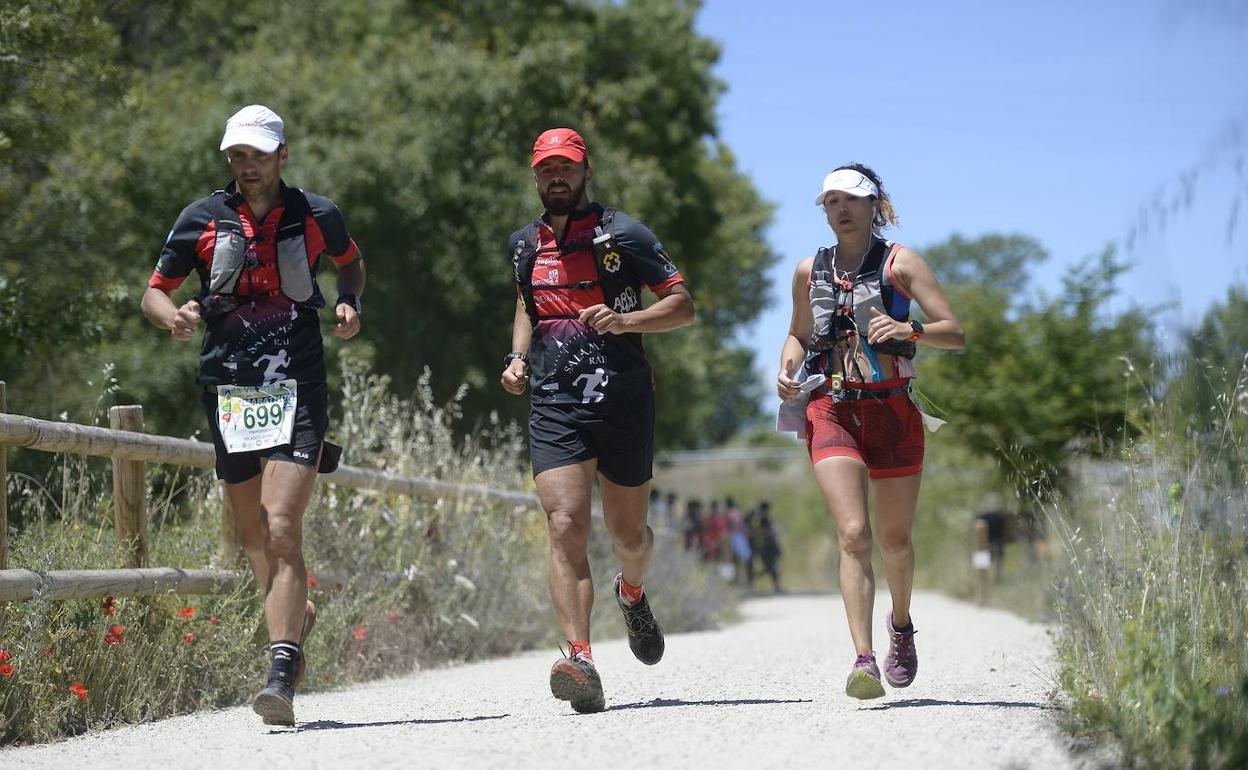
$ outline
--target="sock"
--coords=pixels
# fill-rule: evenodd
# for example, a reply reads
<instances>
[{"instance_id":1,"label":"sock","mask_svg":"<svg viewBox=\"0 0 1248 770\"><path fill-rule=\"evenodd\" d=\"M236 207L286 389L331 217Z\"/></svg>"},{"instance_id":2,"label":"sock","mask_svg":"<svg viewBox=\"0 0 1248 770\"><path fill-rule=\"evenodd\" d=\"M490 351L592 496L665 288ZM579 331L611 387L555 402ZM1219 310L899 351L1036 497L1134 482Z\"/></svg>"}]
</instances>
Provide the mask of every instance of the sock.
<instances>
[{"instance_id":1,"label":"sock","mask_svg":"<svg viewBox=\"0 0 1248 770\"><path fill-rule=\"evenodd\" d=\"M592 662L593 658L589 640L568 640L569 649L568 654L568 658L573 658L579 655Z\"/></svg>"},{"instance_id":2,"label":"sock","mask_svg":"<svg viewBox=\"0 0 1248 770\"><path fill-rule=\"evenodd\" d=\"M912 620L904 626L898 626L894 623L894 629L898 632L909 632L913 630L913 624Z\"/></svg>"},{"instance_id":3,"label":"sock","mask_svg":"<svg viewBox=\"0 0 1248 770\"><path fill-rule=\"evenodd\" d=\"M293 687L296 667L301 655L300 646L295 642L284 640L280 640L270 643L271 663L268 678L269 683L277 681L285 685Z\"/></svg>"},{"instance_id":4,"label":"sock","mask_svg":"<svg viewBox=\"0 0 1248 770\"><path fill-rule=\"evenodd\" d=\"M630 606L634 605L642 598L644 590L643 586L632 586L621 577L619 590L621 598Z\"/></svg>"}]
</instances>

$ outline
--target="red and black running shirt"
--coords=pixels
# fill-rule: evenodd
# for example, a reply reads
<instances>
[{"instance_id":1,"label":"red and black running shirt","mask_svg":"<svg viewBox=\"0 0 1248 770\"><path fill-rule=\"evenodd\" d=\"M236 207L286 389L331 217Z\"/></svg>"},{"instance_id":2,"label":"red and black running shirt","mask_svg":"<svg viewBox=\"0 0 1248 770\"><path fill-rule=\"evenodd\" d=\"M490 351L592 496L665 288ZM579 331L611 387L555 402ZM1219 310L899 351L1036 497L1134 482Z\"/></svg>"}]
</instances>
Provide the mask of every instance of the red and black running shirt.
<instances>
[{"instance_id":1,"label":"red and black running shirt","mask_svg":"<svg viewBox=\"0 0 1248 770\"><path fill-rule=\"evenodd\" d=\"M312 298L298 303L282 294L277 259L279 224L294 195L303 195L309 207L302 231L310 270L314 274L320 256L327 253L336 265L343 266L361 257L357 246L349 235L341 212L329 198L281 185L285 202L267 213L263 221L258 221L232 181L229 186L185 207L170 232L148 285L169 292L176 290L193 270L201 279L200 300L208 291L218 219L223 203L236 213L246 240L246 262L234 295L246 302L223 314L206 318L197 382L202 385L236 384L251 385L291 378L305 384L325 381L322 341L317 311L325 303L314 280Z\"/></svg>"},{"instance_id":2,"label":"red and black running shirt","mask_svg":"<svg viewBox=\"0 0 1248 770\"><path fill-rule=\"evenodd\" d=\"M595 226L599 224L604 210L596 203L584 211L572 214L561 239L552 230L545 215L534 223L537 231L537 252L531 279L534 304L540 320L533 333L529 352L532 401L537 404L558 403L592 404L612 401L612 394L626 396L637 387L652 388L652 377L640 333L600 334L575 317L581 310L605 302L600 284L582 288L568 285L599 280L592 249ZM625 313L641 308L640 289L643 284L655 293L684 282L681 275L652 231L637 219L616 210L612 228L618 246L625 259L630 286L616 301L615 311ZM524 229L512 234L509 245L524 237Z\"/></svg>"}]
</instances>

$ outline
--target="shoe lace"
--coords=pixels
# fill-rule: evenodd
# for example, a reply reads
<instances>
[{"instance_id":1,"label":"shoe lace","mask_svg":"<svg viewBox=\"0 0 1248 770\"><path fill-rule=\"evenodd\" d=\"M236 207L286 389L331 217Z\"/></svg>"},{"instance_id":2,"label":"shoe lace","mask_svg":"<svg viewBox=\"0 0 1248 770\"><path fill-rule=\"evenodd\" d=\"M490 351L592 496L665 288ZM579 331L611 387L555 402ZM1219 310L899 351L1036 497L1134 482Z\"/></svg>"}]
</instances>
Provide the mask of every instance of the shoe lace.
<instances>
[{"instance_id":1,"label":"shoe lace","mask_svg":"<svg viewBox=\"0 0 1248 770\"><path fill-rule=\"evenodd\" d=\"M657 622L647 606L639 604L631 607L625 607L624 612L630 632L635 635L648 633L654 631L657 627Z\"/></svg>"},{"instance_id":2,"label":"shoe lace","mask_svg":"<svg viewBox=\"0 0 1248 770\"><path fill-rule=\"evenodd\" d=\"M876 660L875 654L872 650L864 653L858 654L855 663L855 667L874 664Z\"/></svg>"},{"instance_id":3,"label":"shoe lace","mask_svg":"<svg viewBox=\"0 0 1248 770\"><path fill-rule=\"evenodd\" d=\"M907 660L915 655L914 641L913 637L917 630L912 629L905 631L891 631L892 650L893 658L899 660Z\"/></svg>"}]
</instances>

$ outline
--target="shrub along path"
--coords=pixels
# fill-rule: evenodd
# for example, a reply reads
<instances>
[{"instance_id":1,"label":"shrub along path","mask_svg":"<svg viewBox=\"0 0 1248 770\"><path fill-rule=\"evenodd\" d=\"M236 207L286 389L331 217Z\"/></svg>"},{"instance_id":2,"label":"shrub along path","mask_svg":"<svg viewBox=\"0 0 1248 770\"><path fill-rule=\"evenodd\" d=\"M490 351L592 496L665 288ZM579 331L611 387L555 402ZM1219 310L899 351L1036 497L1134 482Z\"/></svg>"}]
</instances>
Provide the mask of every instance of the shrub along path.
<instances>
[{"instance_id":1,"label":"shrub along path","mask_svg":"<svg viewBox=\"0 0 1248 770\"><path fill-rule=\"evenodd\" d=\"M838 595L766 597L742 603L743 621L720 630L669 636L665 660L651 669L633 660L623 639L596 644L595 655L607 692L607 712L581 716L549 695L546 673L558 654L554 650L425 672L297 699L298 730L265 729L247 707L203 713L81 737L57 744L0 750L0 765L57 768L89 762L91 767L278 767L325 768L349 766L508 767L777 767L781 766L896 767L1074 767L1053 717L1052 644L1046 628L1000 611L985 609L932 594L918 594L914 603L921 671L914 685L874 701L855 701L842 694L852 652ZM887 595L879 595L876 647L887 649L882 634Z\"/></svg>"}]
</instances>

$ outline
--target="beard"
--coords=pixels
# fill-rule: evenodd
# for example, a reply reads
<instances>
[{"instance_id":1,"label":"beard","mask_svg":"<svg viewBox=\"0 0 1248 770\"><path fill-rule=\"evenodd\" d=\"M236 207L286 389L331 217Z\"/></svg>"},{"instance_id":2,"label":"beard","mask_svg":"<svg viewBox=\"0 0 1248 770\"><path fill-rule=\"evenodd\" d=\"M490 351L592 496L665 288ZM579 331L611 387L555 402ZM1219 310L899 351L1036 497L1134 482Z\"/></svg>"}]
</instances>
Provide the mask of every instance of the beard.
<instances>
[{"instance_id":1,"label":"beard","mask_svg":"<svg viewBox=\"0 0 1248 770\"><path fill-rule=\"evenodd\" d=\"M539 196L543 205L548 213L553 216L568 216L573 212L585 197L586 183L584 181L578 188L566 183L565 184L570 192L553 195L549 193L549 187L545 190L539 191Z\"/></svg>"}]
</instances>

